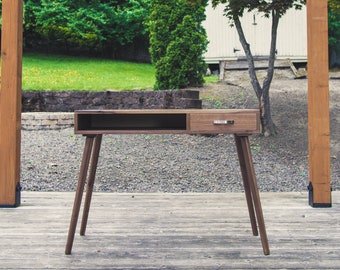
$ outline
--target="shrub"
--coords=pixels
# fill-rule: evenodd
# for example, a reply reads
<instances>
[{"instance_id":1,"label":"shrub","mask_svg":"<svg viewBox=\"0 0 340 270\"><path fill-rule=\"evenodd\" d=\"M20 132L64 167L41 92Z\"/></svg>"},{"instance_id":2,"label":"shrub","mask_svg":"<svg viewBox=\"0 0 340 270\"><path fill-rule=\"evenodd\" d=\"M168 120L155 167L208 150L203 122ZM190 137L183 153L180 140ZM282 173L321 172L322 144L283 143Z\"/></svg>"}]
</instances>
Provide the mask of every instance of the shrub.
<instances>
[{"instance_id":1,"label":"shrub","mask_svg":"<svg viewBox=\"0 0 340 270\"><path fill-rule=\"evenodd\" d=\"M203 79L206 69L206 65L203 59L203 54L206 50L207 46L207 38L205 30L201 24L205 17L205 8L207 4L207 0L199 0L195 1L183 0L154 0L151 7L150 24L150 52L152 61L156 68L156 78L155 89L173 89L184 88L190 86L202 86L204 81Z\"/></svg>"},{"instance_id":2,"label":"shrub","mask_svg":"<svg viewBox=\"0 0 340 270\"><path fill-rule=\"evenodd\" d=\"M111 56L118 49L142 39L147 40L147 33L144 23L148 20L150 0L93 0L89 1L81 0L76 1L72 0L26 0L24 14L24 32L25 40L24 44L26 48L39 50L39 47L47 48L53 50L67 52L72 50L81 52L83 50L105 56Z\"/></svg>"}]
</instances>

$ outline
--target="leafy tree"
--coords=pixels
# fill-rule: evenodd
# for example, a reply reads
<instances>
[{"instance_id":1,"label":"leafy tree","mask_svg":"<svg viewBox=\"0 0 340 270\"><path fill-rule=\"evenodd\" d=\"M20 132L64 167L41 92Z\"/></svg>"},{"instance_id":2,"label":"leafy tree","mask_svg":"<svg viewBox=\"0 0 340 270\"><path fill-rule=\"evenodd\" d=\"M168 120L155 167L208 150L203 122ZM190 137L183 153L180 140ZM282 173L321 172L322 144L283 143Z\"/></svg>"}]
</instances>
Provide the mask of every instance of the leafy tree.
<instances>
[{"instance_id":1,"label":"leafy tree","mask_svg":"<svg viewBox=\"0 0 340 270\"><path fill-rule=\"evenodd\" d=\"M150 52L152 61L156 68L156 80L155 89L173 89L184 88L190 86L202 86L204 73L206 72L206 65L203 58L203 54L206 50L207 44L207 39L205 30L201 24L205 19L205 10L208 0L153 0L151 6L151 10L149 27L150 31Z\"/></svg>"},{"instance_id":2,"label":"leafy tree","mask_svg":"<svg viewBox=\"0 0 340 270\"><path fill-rule=\"evenodd\" d=\"M25 5L24 28L25 45L34 47L45 41L50 46L57 44L57 46L62 45L67 48L83 48L95 51L107 52L105 54L112 54L114 48L128 44L141 37L146 37L147 32L144 23L147 19L149 15L149 10L150 0L80 0L76 1L70 0L26 0Z\"/></svg>"},{"instance_id":3,"label":"leafy tree","mask_svg":"<svg viewBox=\"0 0 340 270\"><path fill-rule=\"evenodd\" d=\"M329 0L328 3L329 1L329 6L333 13L340 14L340 1L338 0Z\"/></svg>"},{"instance_id":4,"label":"leafy tree","mask_svg":"<svg viewBox=\"0 0 340 270\"><path fill-rule=\"evenodd\" d=\"M340 44L340 1L338 0L330 0L329 3L328 16L328 20L329 50L330 55L329 60L330 67L332 67L339 66Z\"/></svg>"},{"instance_id":5,"label":"leafy tree","mask_svg":"<svg viewBox=\"0 0 340 270\"><path fill-rule=\"evenodd\" d=\"M340 10L339 8L339 12L334 11L331 7L328 12L329 30L329 46L332 47L336 47L338 42L340 39Z\"/></svg>"},{"instance_id":6,"label":"leafy tree","mask_svg":"<svg viewBox=\"0 0 340 270\"><path fill-rule=\"evenodd\" d=\"M300 9L305 4L305 0L212 0L212 3L215 8L219 4L224 4L225 6L224 12L229 20L231 25L236 27L239 37L241 43L246 56L249 68L249 74L252 86L258 99L259 103L262 131L265 136L273 135L277 133L277 129L272 119L271 112L269 92L270 86L273 78L276 46L277 34L277 30L280 18L286 13L288 9L293 8ZM253 55L251 49L251 44L248 43L244 33L240 18L242 17L245 12L255 11L262 13L264 17L271 19L271 41L268 64L267 74L261 86L255 70Z\"/></svg>"}]
</instances>

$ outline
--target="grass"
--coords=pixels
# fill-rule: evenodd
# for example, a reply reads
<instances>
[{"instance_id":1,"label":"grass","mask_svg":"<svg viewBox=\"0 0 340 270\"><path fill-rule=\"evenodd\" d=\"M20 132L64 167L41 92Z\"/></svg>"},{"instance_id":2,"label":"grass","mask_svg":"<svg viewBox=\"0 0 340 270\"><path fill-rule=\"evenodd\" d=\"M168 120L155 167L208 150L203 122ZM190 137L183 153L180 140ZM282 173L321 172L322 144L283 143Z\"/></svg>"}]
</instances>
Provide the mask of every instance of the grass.
<instances>
[{"instance_id":1,"label":"grass","mask_svg":"<svg viewBox=\"0 0 340 270\"><path fill-rule=\"evenodd\" d=\"M205 83L215 83L219 81L219 79L217 75L208 75L210 76L206 76L204 77Z\"/></svg>"},{"instance_id":2,"label":"grass","mask_svg":"<svg viewBox=\"0 0 340 270\"><path fill-rule=\"evenodd\" d=\"M54 91L69 90L81 90L100 91L108 89L117 90L139 90L152 89L155 82L155 68L150 64L128 62L113 60L80 57L32 54L25 54L23 58L23 71L22 86L23 90L50 90ZM217 76L206 76L205 81L209 83L218 82Z\"/></svg>"},{"instance_id":3,"label":"grass","mask_svg":"<svg viewBox=\"0 0 340 270\"><path fill-rule=\"evenodd\" d=\"M78 57L32 54L25 54L23 58L23 69L22 88L25 90L52 90L56 91L65 90L89 90L98 91L107 89L122 90L151 89L154 84L154 77L155 71L153 66L149 64L125 62L121 61Z\"/></svg>"}]
</instances>

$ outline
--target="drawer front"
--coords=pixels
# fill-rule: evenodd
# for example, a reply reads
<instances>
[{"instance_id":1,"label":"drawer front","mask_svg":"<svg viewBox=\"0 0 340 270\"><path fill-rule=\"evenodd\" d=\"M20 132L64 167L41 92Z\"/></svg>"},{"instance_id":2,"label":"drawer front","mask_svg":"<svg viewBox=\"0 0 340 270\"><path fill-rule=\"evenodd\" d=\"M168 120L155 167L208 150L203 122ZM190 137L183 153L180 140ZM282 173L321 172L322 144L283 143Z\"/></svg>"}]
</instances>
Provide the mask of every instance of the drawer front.
<instances>
[{"instance_id":1,"label":"drawer front","mask_svg":"<svg viewBox=\"0 0 340 270\"><path fill-rule=\"evenodd\" d=\"M212 113L190 114L190 130L194 133L216 133L220 134L225 133L237 133L252 134L259 133L260 129L259 120L259 114L256 112L242 112L238 113Z\"/></svg>"}]
</instances>

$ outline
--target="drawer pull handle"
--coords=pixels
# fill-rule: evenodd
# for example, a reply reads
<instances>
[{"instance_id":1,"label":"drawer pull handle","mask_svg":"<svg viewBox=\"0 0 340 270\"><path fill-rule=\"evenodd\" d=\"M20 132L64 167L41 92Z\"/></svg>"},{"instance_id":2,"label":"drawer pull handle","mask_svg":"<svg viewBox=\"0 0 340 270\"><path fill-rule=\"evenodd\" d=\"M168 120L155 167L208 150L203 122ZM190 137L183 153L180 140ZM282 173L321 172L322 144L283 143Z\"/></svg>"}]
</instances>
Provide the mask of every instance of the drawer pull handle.
<instances>
[{"instance_id":1,"label":"drawer pull handle","mask_svg":"<svg viewBox=\"0 0 340 270\"><path fill-rule=\"evenodd\" d=\"M213 123L215 125L232 125L234 124L234 120L214 120Z\"/></svg>"}]
</instances>

